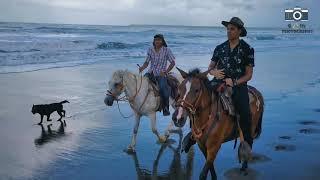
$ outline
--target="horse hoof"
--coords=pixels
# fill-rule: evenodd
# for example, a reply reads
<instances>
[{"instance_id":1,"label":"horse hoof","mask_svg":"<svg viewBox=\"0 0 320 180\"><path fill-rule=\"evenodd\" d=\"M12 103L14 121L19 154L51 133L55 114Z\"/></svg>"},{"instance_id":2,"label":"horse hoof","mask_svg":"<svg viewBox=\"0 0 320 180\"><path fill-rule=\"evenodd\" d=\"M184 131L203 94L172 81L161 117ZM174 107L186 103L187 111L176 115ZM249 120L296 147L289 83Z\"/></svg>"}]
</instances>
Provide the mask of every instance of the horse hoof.
<instances>
[{"instance_id":1,"label":"horse hoof","mask_svg":"<svg viewBox=\"0 0 320 180\"><path fill-rule=\"evenodd\" d=\"M248 174L247 168L241 167L240 170L240 174L243 174L245 176L249 175Z\"/></svg>"},{"instance_id":2,"label":"horse hoof","mask_svg":"<svg viewBox=\"0 0 320 180\"><path fill-rule=\"evenodd\" d=\"M199 180L206 180L207 178L205 175L201 173L199 177Z\"/></svg>"},{"instance_id":3,"label":"horse hoof","mask_svg":"<svg viewBox=\"0 0 320 180\"><path fill-rule=\"evenodd\" d=\"M248 174L247 170L242 168L240 170L240 174L243 174L243 176L247 176Z\"/></svg>"},{"instance_id":4,"label":"horse hoof","mask_svg":"<svg viewBox=\"0 0 320 180\"><path fill-rule=\"evenodd\" d=\"M165 143L166 142L168 137L166 136L160 136L159 139L160 144L161 143Z\"/></svg>"},{"instance_id":5,"label":"horse hoof","mask_svg":"<svg viewBox=\"0 0 320 180\"><path fill-rule=\"evenodd\" d=\"M130 146L126 149L124 149L124 153L125 152L128 154L135 154L136 152L134 148Z\"/></svg>"}]
</instances>

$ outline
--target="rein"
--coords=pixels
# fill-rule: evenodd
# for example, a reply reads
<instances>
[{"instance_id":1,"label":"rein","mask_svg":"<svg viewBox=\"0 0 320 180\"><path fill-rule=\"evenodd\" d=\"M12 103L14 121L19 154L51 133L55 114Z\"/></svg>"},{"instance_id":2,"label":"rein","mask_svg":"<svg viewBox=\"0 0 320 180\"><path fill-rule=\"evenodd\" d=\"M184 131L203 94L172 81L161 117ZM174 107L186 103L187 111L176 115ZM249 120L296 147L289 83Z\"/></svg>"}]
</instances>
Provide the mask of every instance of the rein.
<instances>
[{"instance_id":1,"label":"rein","mask_svg":"<svg viewBox=\"0 0 320 180\"><path fill-rule=\"evenodd\" d=\"M196 114L197 107L200 101L200 99L202 95L202 91L200 91L200 95L197 98L195 105L193 105L187 101L182 99L180 99L177 101L177 105L179 108L179 106L184 108L188 110L192 115Z\"/></svg>"}]
</instances>

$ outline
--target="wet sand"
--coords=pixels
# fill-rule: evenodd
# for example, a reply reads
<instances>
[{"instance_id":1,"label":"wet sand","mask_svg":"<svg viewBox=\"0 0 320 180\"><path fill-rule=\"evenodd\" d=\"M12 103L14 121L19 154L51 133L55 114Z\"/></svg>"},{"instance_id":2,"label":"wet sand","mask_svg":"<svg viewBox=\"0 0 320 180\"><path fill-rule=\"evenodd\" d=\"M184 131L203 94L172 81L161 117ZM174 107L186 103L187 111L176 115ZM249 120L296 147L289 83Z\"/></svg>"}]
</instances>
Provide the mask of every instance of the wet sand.
<instances>
[{"instance_id":1,"label":"wet sand","mask_svg":"<svg viewBox=\"0 0 320 180\"><path fill-rule=\"evenodd\" d=\"M137 153L132 155L127 154L122 151L129 144L133 125L133 119L123 119L119 113L116 106L106 107L103 102L106 89L106 83L115 69L136 69L135 63L142 63L141 59L122 63L118 61L85 66L52 69L30 72L0 75L1 92L0 115L1 122L0 131L0 179L152 179L197 179L205 160L197 146L193 147L189 154L180 153L179 141L188 131L188 123L181 132L173 133L168 144L159 144L152 133L149 120L144 117L141 122L137 138ZM320 74L318 70L320 62L314 58L317 53L311 53L304 57L304 62L290 60L287 54L279 53L262 54L258 52L254 78L250 84L261 90L265 98L266 104L263 123L263 131L260 138L254 143L255 158L249 166L249 174L245 177L238 172L240 166L236 158L237 150L233 150L233 142L224 144L218 154L215 165L219 179L319 179L320 160L318 153L320 149L319 141L320 137L320 116L319 112L320 102ZM39 115L33 115L30 111L33 104L58 102L67 99L71 104L64 104L66 114L65 123L57 121L58 116L55 112L52 117L53 122L44 122L43 126L36 125L40 119ZM192 67L206 67L209 57L179 57L177 65L187 70ZM171 119L158 113L157 126L162 133ZM132 113L127 104L120 103L120 107L124 114L128 115ZM269 60L276 57L280 59L276 67ZM292 67L305 67L308 71L297 69L292 72Z\"/></svg>"}]
</instances>

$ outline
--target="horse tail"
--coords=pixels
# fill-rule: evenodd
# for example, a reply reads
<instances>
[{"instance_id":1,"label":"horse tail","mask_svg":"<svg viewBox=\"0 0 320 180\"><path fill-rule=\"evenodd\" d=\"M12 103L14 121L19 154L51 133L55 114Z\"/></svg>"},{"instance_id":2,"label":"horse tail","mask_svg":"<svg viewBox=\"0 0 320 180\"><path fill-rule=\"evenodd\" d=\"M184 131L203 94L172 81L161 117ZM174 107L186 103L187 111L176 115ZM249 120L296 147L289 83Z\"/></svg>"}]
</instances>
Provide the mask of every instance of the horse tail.
<instances>
[{"instance_id":1,"label":"horse tail","mask_svg":"<svg viewBox=\"0 0 320 180\"><path fill-rule=\"evenodd\" d=\"M179 78L176 78L173 74L169 74L167 80L169 81L167 81L169 86L171 87L171 92L170 94L171 98L175 100L178 95L178 87L180 83L178 79Z\"/></svg>"},{"instance_id":2,"label":"horse tail","mask_svg":"<svg viewBox=\"0 0 320 180\"><path fill-rule=\"evenodd\" d=\"M264 108L263 108L260 116L258 124L255 130L256 137L254 138L259 138L261 134L262 130L262 125L263 111Z\"/></svg>"},{"instance_id":3,"label":"horse tail","mask_svg":"<svg viewBox=\"0 0 320 180\"><path fill-rule=\"evenodd\" d=\"M258 122L257 126L255 130L255 135L256 135L255 137L256 139L260 137L262 130L262 122L264 110L264 99L261 93L257 90L256 91L258 94L259 99L260 97L261 105L261 112Z\"/></svg>"}]
</instances>

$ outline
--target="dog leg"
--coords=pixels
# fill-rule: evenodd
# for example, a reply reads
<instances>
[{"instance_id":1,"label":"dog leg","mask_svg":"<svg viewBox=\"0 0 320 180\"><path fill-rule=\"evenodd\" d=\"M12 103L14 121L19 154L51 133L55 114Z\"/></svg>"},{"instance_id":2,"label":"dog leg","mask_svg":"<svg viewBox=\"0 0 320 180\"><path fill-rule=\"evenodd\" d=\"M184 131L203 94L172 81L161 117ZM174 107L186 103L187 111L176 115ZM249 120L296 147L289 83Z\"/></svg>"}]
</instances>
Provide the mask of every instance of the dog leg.
<instances>
[{"instance_id":1,"label":"dog leg","mask_svg":"<svg viewBox=\"0 0 320 180\"><path fill-rule=\"evenodd\" d=\"M62 119L62 117L64 117L64 115L62 113L62 111L57 111L60 116L59 120L58 121Z\"/></svg>"},{"instance_id":2,"label":"dog leg","mask_svg":"<svg viewBox=\"0 0 320 180\"><path fill-rule=\"evenodd\" d=\"M50 119L50 115L51 114L47 115L47 121L53 121Z\"/></svg>"},{"instance_id":3,"label":"dog leg","mask_svg":"<svg viewBox=\"0 0 320 180\"><path fill-rule=\"evenodd\" d=\"M41 125L43 121L43 115L39 115L41 116L41 121L37 124Z\"/></svg>"}]
</instances>

